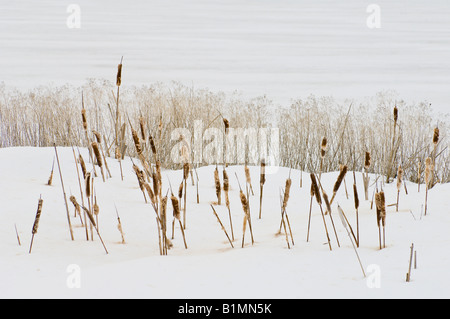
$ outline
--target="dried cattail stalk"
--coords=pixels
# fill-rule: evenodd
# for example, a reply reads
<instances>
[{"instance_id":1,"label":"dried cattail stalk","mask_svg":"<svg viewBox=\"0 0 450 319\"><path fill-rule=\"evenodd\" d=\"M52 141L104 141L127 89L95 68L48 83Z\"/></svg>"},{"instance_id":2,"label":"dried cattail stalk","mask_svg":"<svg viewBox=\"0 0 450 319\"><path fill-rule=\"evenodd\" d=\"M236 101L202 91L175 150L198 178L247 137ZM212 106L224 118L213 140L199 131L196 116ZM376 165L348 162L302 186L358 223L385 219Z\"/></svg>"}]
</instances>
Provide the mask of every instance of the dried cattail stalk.
<instances>
[{"instance_id":1,"label":"dried cattail stalk","mask_svg":"<svg viewBox=\"0 0 450 319\"><path fill-rule=\"evenodd\" d=\"M141 135L141 137L143 141L146 141L145 127L144 120L144 119L141 115L139 118L139 123Z\"/></svg>"},{"instance_id":2,"label":"dried cattail stalk","mask_svg":"<svg viewBox=\"0 0 450 319\"><path fill-rule=\"evenodd\" d=\"M425 217L427 213L427 206L428 190L431 186L432 174L433 174L434 166L431 158L429 157L428 157L425 162L425 182L426 186L425 205Z\"/></svg>"},{"instance_id":3,"label":"dried cattail stalk","mask_svg":"<svg viewBox=\"0 0 450 319\"><path fill-rule=\"evenodd\" d=\"M213 212L217 219L222 229L226 235L227 238L229 242L233 249L234 247L232 241L229 236L217 213L214 208L213 205L210 205L213 211Z\"/></svg>"},{"instance_id":4,"label":"dried cattail stalk","mask_svg":"<svg viewBox=\"0 0 450 319\"><path fill-rule=\"evenodd\" d=\"M103 163L99 148L97 142L92 142L92 144L91 145L95 155L98 166L100 167L103 181L105 182L105 180L103 168Z\"/></svg>"},{"instance_id":5,"label":"dried cattail stalk","mask_svg":"<svg viewBox=\"0 0 450 319\"><path fill-rule=\"evenodd\" d=\"M336 195L337 191L338 191L343 180L347 172L348 168L346 165L344 165L338 176L338 177L334 185L333 190L333 195L331 199L330 203L331 205Z\"/></svg>"},{"instance_id":6,"label":"dried cattail stalk","mask_svg":"<svg viewBox=\"0 0 450 319\"><path fill-rule=\"evenodd\" d=\"M265 183L265 160L263 159L261 160L260 169L260 204L259 215L259 219L261 219L262 205L263 191L263 187Z\"/></svg>"},{"instance_id":7,"label":"dried cattail stalk","mask_svg":"<svg viewBox=\"0 0 450 319\"><path fill-rule=\"evenodd\" d=\"M313 192L317 202L320 206L322 203L322 201L319 188L317 182L315 175L312 172L310 175L312 186L312 192Z\"/></svg>"},{"instance_id":8,"label":"dried cattail stalk","mask_svg":"<svg viewBox=\"0 0 450 319\"><path fill-rule=\"evenodd\" d=\"M224 167L223 172L223 187L225 194L225 203L227 207L229 215L230 226L232 235L232 240L234 240L234 234L232 220L230 208L229 193L228 195L229 189L229 180L228 175Z\"/></svg>"},{"instance_id":9,"label":"dried cattail stalk","mask_svg":"<svg viewBox=\"0 0 450 319\"><path fill-rule=\"evenodd\" d=\"M252 193L253 196L254 194L251 182L251 178L250 171L247 165L248 164L245 164L244 169L245 171L246 181L249 186Z\"/></svg>"},{"instance_id":10,"label":"dried cattail stalk","mask_svg":"<svg viewBox=\"0 0 450 319\"><path fill-rule=\"evenodd\" d=\"M156 148L154 140L151 134L149 134L149 140L152 152L156 157Z\"/></svg>"},{"instance_id":11,"label":"dried cattail stalk","mask_svg":"<svg viewBox=\"0 0 450 319\"><path fill-rule=\"evenodd\" d=\"M40 198L38 201L38 206L36 215L32 230L32 237L30 245L29 253L31 253L33 241L34 239L34 235L37 233L39 224L40 218L42 211L43 200Z\"/></svg>"},{"instance_id":12,"label":"dried cattail stalk","mask_svg":"<svg viewBox=\"0 0 450 319\"><path fill-rule=\"evenodd\" d=\"M133 141L134 141L135 146L137 154L140 156L142 155L142 149L139 137L136 131L131 127Z\"/></svg>"},{"instance_id":13,"label":"dried cattail stalk","mask_svg":"<svg viewBox=\"0 0 450 319\"><path fill-rule=\"evenodd\" d=\"M215 186L216 194L218 201L218 205L221 205L221 186L219 177L219 173L217 168L216 166L214 173Z\"/></svg>"},{"instance_id":14,"label":"dried cattail stalk","mask_svg":"<svg viewBox=\"0 0 450 319\"><path fill-rule=\"evenodd\" d=\"M286 181L285 186L284 196L283 200L282 209L284 211L286 209L290 194L290 190L292 181L289 177Z\"/></svg>"},{"instance_id":15,"label":"dried cattail stalk","mask_svg":"<svg viewBox=\"0 0 450 319\"><path fill-rule=\"evenodd\" d=\"M79 162L82 170L83 178L84 179L86 179L86 174L87 172L85 163L82 156L81 155L80 153L79 155Z\"/></svg>"},{"instance_id":16,"label":"dried cattail stalk","mask_svg":"<svg viewBox=\"0 0 450 319\"><path fill-rule=\"evenodd\" d=\"M101 144L101 136L99 132L95 130L92 130L92 132L96 139L96 142L99 144Z\"/></svg>"},{"instance_id":17,"label":"dried cattail stalk","mask_svg":"<svg viewBox=\"0 0 450 319\"><path fill-rule=\"evenodd\" d=\"M251 233L252 243L253 244L254 243L252 230L251 226L251 222L249 208L248 202L246 197L241 188L240 193L240 198L244 213L245 214L243 224L243 230L242 247L244 247L244 241L246 229L246 225L248 221L249 224L249 228Z\"/></svg>"},{"instance_id":18,"label":"dried cattail stalk","mask_svg":"<svg viewBox=\"0 0 450 319\"><path fill-rule=\"evenodd\" d=\"M356 239L357 247L359 247L359 216L358 212L359 204L359 200L357 188L356 183L353 184L354 202L356 212L356 216L357 232L357 237Z\"/></svg>"},{"instance_id":19,"label":"dried cattail stalk","mask_svg":"<svg viewBox=\"0 0 450 319\"><path fill-rule=\"evenodd\" d=\"M334 222L332 216L331 204L330 203L328 199L328 197L325 191L322 191L322 195L326 206L327 211L329 214L330 219L332 223L332 225L335 235L337 242L339 248L340 246L340 245L337 233L335 227Z\"/></svg>"}]
</instances>

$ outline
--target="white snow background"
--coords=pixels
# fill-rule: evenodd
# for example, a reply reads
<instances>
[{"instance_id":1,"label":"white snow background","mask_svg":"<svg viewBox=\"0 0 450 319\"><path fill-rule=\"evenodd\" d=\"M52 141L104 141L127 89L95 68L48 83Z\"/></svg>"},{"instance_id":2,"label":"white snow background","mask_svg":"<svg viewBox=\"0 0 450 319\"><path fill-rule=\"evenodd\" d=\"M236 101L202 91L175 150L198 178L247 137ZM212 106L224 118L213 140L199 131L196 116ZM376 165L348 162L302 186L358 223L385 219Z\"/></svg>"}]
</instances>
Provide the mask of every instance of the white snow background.
<instances>
[{"instance_id":1,"label":"white snow background","mask_svg":"<svg viewBox=\"0 0 450 319\"><path fill-rule=\"evenodd\" d=\"M358 252L367 274L364 278L351 243L337 215L337 202L341 205L355 229L355 214L351 189L353 181L352 172L347 173L348 200L342 185L332 206L335 224L341 248L337 244L329 219L326 215L333 250L329 252L319 207L313 203L310 240L306 242L310 196L308 175L303 173L303 188L299 187L300 171L291 170L292 188L287 210L296 244L288 249L283 235L276 235L281 220L279 194L290 170L282 167L266 180L262 220L257 219L259 204L259 167L250 167L255 195L250 198L255 245L251 243L247 232L245 248L240 248L243 216L235 173L244 181L243 166L230 166L229 171L231 186L230 198L236 240L231 248L209 205L216 200L212 166L199 168L200 204L196 204L195 187L188 183L187 223L186 236L188 249L184 248L179 228L175 229L174 246L165 257L159 255L157 228L152 207L144 202L129 160L124 161L124 181L120 180L118 163L112 159L108 161L113 177L104 183L97 177L95 182L100 211L99 220L100 232L110 254L105 253L98 237L88 243L78 218L72 218L75 240L71 242L59 176L56 168L52 186L46 186L54 156L54 148L0 148L0 298L390 298L450 298L450 263L448 249L450 242L449 185L438 184L429 192L427 216L421 216L425 193L423 184L419 194L415 184L407 182L408 194L400 193L400 212L389 206L386 221L386 248L379 250L375 211L363 197L361 172L356 172L360 201L360 245ZM124 56L122 85L137 85L158 82L180 81L195 87L228 92L237 90L249 98L264 94L285 106L292 99L305 97L311 94L357 99L373 96L379 91L395 90L400 98L411 102L428 101L440 112L448 112L450 73L450 7L446 1L375 1L381 7L381 29L369 29L366 23L368 1L131 1L75 1L81 7L81 29L67 28L68 7L73 1L24 1L0 1L0 81L9 89L28 89L43 85L82 85L89 78L102 78L114 81L120 57ZM58 148L67 196L74 194L80 202L74 159L70 148ZM31 254L27 253L39 196L44 200L43 211ZM416 245L418 268L412 270L411 282L405 282L411 243ZM168 177L174 183L181 180L182 171L163 171L163 189L168 190ZM337 173L322 174L322 184L330 195ZM80 288L70 288L71 264L79 270ZM121 244L114 205L118 207L127 243ZM395 182L385 186L388 205L396 202ZM222 204L215 209L230 234L226 208ZM17 243L15 225L22 244ZM86 149L81 149L84 158L88 158Z\"/></svg>"}]
</instances>

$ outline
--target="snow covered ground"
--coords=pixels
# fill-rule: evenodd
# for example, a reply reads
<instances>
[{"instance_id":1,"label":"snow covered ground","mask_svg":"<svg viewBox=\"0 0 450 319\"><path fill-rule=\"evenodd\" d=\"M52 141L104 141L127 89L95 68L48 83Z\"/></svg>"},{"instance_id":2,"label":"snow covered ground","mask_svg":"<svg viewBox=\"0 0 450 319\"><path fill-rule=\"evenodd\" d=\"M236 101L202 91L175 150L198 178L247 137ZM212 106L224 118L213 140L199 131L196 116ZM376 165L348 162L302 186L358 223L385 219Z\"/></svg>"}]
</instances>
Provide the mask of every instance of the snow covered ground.
<instances>
[{"instance_id":1,"label":"snow covered ground","mask_svg":"<svg viewBox=\"0 0 450 319\"><path fill-rule=\"evenodd\" d=\"M67 83L83 85L88 77L114 81L120 57L124 55L123 86L178 81L196 88L206 87L214 91L241 91L246 98L264 95L285 106L291 99L304 98L312 94L359 100L385 90L396 90L399 98L409 101L427 101L433 104L435 110L448 113L450 72L448 31L450 27L450 7L447 0L371 1L350 0L344 1L248 0L244 1L214 0L135 1L131 3L118 1L50 1L0 1L0 59L1 79L7 87L28 89L49 83L60 85ZM66 22L73 12L67 12L69 5L74 3L80 6L80 29L69 29ZM370 29L366 20L372 15L367 9L372 2L380 6L380 28Z\"/></svg>"},{"instance_id":2,"label":"snow covered ground","mask_svg":"<svg viewBox=\"0 0 450 319\"><path fill-rule=\"evenodd\" d=\"M276 235L280 224L280 192L290 171L282 167L274 174L268 175L264 190L262 219L258 219L259 199L259 167L250 167L255 195L250 197L252 221L255 242L252 246L248 230L245 239L245 247L241 248L243 214L235 172L244 184L244 170L242 166L228 167L231 187L230 197L235 239L232 249L209 205L216 201L212 166L198 169L200 204L196 204L196 187L188 183L186 240L189 249L184 248L179 226L175 228L174 246L165 257L159 255L157 227L151 205L145 203L129 159L123 162L124 181L121 181L118 162L108 159L112 177L103 182L99 176L94 182L99 208L99 229L109 253L105 252L97 236L88 242L79 218L75 218L72 204L68 202L75 240L70 237L59 175L56 164L52 187L46 185L54 156L54 148L0 148L0 203L0 297L5 298L299 298L450 298L449 256L448 249L450 243L449 184L437 185L429 193L428 216L420 216L425 194L423 184L419 193L415 184L407 183L408 195L401 189L399 212L389 206L386 219L386 248L379 250L375 210L370 210L370 201L364 201L361 172L356 173L360 202L360 246L357 250L363 264L367 277L363 276L350 240L338 216L337 203L343 208L354 230L356 223L352 191L353 175L350 171L346 176L349 199L342 185L332 206L335 226L340 244L339 248L329 217L325 215L333 250L329 251L319 208L314 200L312 213L310 240L306 241L310 194L310 176L303 173L303 187L300 189L300 171L291 170L292 186L287 209L295 244L288 250L284 234ZM67 196L74 195L81 202L72 148L58 148ZM28 253L39 196L44 200L42 215L31 254ZM177 186L182 177L182 171L163 171L163 191L168 190L168 181ZM412 269L411 283L405 282L412 242L417 253L417 269ZM336 172L322 175L322 186L330 195L337 176ZM231 237L227 208L223 204L214 207ZM384 187L388 204L396 203L396 185L392 183ZM118 208L127 244L121 243L114 204ZM88 159L87 149L80 149L83 158ZM172 208L169 201L169 224L172 220ZM21 246L16 239L15 225L20 236Z\"/></svg>"}]
</instances>

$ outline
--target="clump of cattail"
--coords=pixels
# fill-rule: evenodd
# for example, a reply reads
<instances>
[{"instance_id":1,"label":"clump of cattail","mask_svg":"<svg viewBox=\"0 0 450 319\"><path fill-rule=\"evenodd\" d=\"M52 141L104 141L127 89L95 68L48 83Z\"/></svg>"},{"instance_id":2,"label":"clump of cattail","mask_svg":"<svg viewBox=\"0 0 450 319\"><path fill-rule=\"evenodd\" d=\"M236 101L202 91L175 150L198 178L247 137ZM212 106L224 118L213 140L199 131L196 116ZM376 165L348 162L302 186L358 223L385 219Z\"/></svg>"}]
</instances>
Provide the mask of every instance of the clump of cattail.
<instances>
[{"instance_id":1,"label":"clump of cattail","mask_svg":"<svg viewBox=\"0 0 450 319\"><path fill-rule=\"evenodd\" d=\"M330 202L331 205L336 195L337 191L338 191L343 180L347 172L348 168L346 165L344 165L341 170L335 183L333 189L333 195Z\"/></svg>"},{"instance_id":2,"label":"clump of cattail","mask_svg":"<svg viewBox=\"0 0 450 319\"><path fill-rule=\"evenodd\" d=\"M215 187L216 193L216 194L218 201L218 205L221 205L221 186L219 177L219 173L217 167L217 165L214 172Z\"/></svg>"},{"instance_id":3,"label":"clump of cattail","mask_svg":"<svg viewBox=\"0 0 450 319\"><path fill-rule=\"evenodd\" d=\"M38 206L36 215L32 230L32 237L30 245L29 253L31 253L33 241L34 239L34 235L37 233L39 224L40 218L42 212L43 200L41 197L38 201Z\"/></svg>"},{"instance_id":4,"label":"clump of cattail","mask_svg":"<svg viewBox=\"0 0 450 319\"><path fill-rule=\"evenodd\" d=\"M260 206L259 215L259 219L261 219L262 205L263 191L263 187L265 183L265 160L263 159L261 160L260 169Z\"/></svg>"},{"instance_id":5,"label":"clump of cattail","mask_svg":"<svg viewBox=\"0 0 450 319\"><path fill-rule=\"evenodd\" d=\"M92 144L91 145L94 152L94 154L96 158L97 163L101 170L101 171L103 182L105 182L105 180L103 168L103 163L99 148L97 142L92 142Z\"/></svg>"},{"instance_id":6,"label":"clump of cattail","mask_svg":"<svg viewBox=\"0 0 450 319\"><path fill-rule=\"evenodd\" d=\"M403 170L401 164L398 169L397 176L397 195L396 210L398 213L399 200L399 196L401 187L403 180L402 182L403 174Z\"/></svg>"}]
</instances>

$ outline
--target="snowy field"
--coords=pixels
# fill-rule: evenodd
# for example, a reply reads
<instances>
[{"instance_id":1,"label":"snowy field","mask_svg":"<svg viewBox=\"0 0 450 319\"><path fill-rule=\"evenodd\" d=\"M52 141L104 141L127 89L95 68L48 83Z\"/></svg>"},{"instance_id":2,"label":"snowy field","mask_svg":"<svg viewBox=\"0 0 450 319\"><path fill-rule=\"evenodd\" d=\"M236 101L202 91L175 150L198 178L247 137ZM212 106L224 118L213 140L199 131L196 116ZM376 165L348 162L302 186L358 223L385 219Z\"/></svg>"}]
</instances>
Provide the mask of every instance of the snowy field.
<instances>
[{"instance_id":1,"label":"snowy field","mask_svg":"<svg viewBox=\"0 0 450 319\"><path fill-rule=\"evenodd\" d=\"M74 241L70 236L60 179L56 164L52 186L46 186L54 156L54 148L0 148L0 298L450 298L450 243L449 184L438 184L428 193L428 214L424 216L425 187L407 182L408 195L401 189L399 210L389 205L386 219L386 248L379 249L375 208L364 197L361 171L355 174L361 203L359 211L360 246L357 250L366 275L362 272L349 237L338 216L337 204L343 208L354 230L356 221L352 190L353 173L346 174L348 197L342 184L332 208L339 247L329 216L325 216L333 250L329 251L319 206L313 201L310 236L306 242L310 198L310 174L303 173L303 185L300 189L300 171L283 168L268 176L264 189L262 218L258 220L259 200L259 167L250 167L255 195L250 197L254 245L247 230L245 246L241 247L243 214L235 171L242 184L245 179L243 166L229 166L231 208L235 239L232 248L211 209L213 204L229 235L231 230L225 205L215 205L214 166L198 168L200 204L196 203L196 188L188 182L186 250L177 224L172 245L167 256L160 256L155 214L150 204L145 203L129 158L123 162L124 181L120 177L119 163L110 158L108 162L113 176L105 181L95 178L96 195L100 209L98 226L109 255L95 234L93 241L86 241L85 230L69 201L70 220L74 228ZM371 29L367 25L369 1L224 0L162 1L75 1L80 8L80 28L69 28L67 7L74 1L21 1L0 1L0 82L8 89L28 90L44 85L82 85L91 78L115 81L120 56L124 56L122 86L178 81L189 86L227 92L239 91L245 98L266 95L277 104L287 106L292 99L305 98L311 94L356 100L374 96L381 91L395 91L400 99L412 102L425 101L432 103L435 111L448 113L450 73L450 7L447 0L375 1L380 8L380 28ZM81 200L73 155L71 148L58 148L67 198L72 194ZM288 250L284 232L277 235L280 224L280 193L290 172L293 181L287 209L295 243ZM169 184L180 185L182 171L163 171L163 192L167 191ZM43 200L42 215L30 254L31 232L40 195ZM405 282L412 242L417 254L417 269L412 269L411 282ZM322 174L322 186L331 195L338 172ZM388 205L395 203L397 191L395 182L384 186ZM114 206L119 211L126 242L122 245ZM168 222L172 222L172 206L168 203ZM84 158L88 158L87 149L80 149ZM375 186L371 182L370 198Z\"/></svg>"},{"instance_id":2,"label":"snowy field","mask_svg":"<svg viewBox=\"0 0 450 319\"><path fill-rule=\"evenodd\" d=\"M2 197L0 232L0 297L7 298L221 298L449 298L450 260L448 253L450 216L448 212L450 184L438 185L429 192L429 203L427 217L420 213L426 192L423 184L419 194L416 184L407 183L408 195L401 189L399 211L395 213L395 206L388 207L386 221L386 248L379 249L375 209L370 210L370 201L364 201L361 173L357 172L356 177L361 204L359 210L360 246L357 250L366 273L364 277L348 235L338 216L337 203L343 208L352 227L356 232L356 217L352 196L353 173L346 174L346 183L349 193L348 200L342 184L332 207L339 248L329 216L325 216L333 250L329 251L319 206L313 202L309 243L306 241L310 196L310 176L303 173L303 188L299 187L300 171L291 170L292 187L287 209L295 244L288 249L284 233L277 235L281 219L279 194L290 171L282 167L274 174L268 175L264 190L262 218L258 220L259 200L259 167L251 167L251 176L255 195L250 197L254 245L247 230L244 248L241 247L243 211L239 198L239 188L234 173L238 174L241 184L245 180L243 166L229 166L231 208L235 241L232 249L209 205L216 202L213 172L214 166L198 169L200 203L196 204L196 187L188 183L186 240L189 248L185 250L179 226L175 227L173 246L165 257L159 255L158 236L154 210L145 203L129 160L123 162L124 181L121 182L119 165L114 159L107 160L113 177L104 182L98 177L94 182L99 208L99 230L109 254L105 252L97 236L86 242L85 231L70 202L69 209L74 230L74 242L70 236L59 176L56 167L52 186L46 185L54 155L54 148L9 148L0 150L0 193ZM67 196L73 193L81 203L73 154L71 148L58 148ZM31 255L28 250L39 196L44 200L38 231L35 236ZM163 192L167 191L169 178L172 184L178 184L182 177L182 171L163 171ZM417 253L417 269L412 268L411 282L405 282L412 242ZM322 185L330 195L338 173L322 174ZM229 235L231 231L226 208L223 204L215 208ZM388 205L396 202L397 189L394 182L384 188ZM122 245L114 204L119 212L126 242ZM172 222L172 208L169 201L168 224ZM88 158L87 150L80 149L84 158ZM20 238L21 246L16 238L15 225Z\"/></svg>"},{"instance_id":3,"label":"snowy field","mask_svg":"<svg viewBox=\"0 0 450 319\"><path fill-rule=\"evenodd\" d=\"M450 43L448 38L450 7L447 0L380 1L288 0L209 1L203 0L148 1L138 0L132 3L117 1L44 1L23 0L0 2L0 59L1 79L7 87L27 89L51 83L57 86L67 83L78 85L84 84L87 78L98 78L115 81L116 66L124 55L123 86L179 81L189 86L227 92L237 90L247 97L266 95L282 105L287 105L291 99L304 98L311 94L358 100L385 90L396 90L399 100L431 102L437 111L448 112L450 73ZM80 6L80 29L69 29L66 23L71 14L67 9L72 2ZM380 6L380 28L369 29L366 21L371 14L366 8L373 3Z\"/></svg>"}]
</instances>

